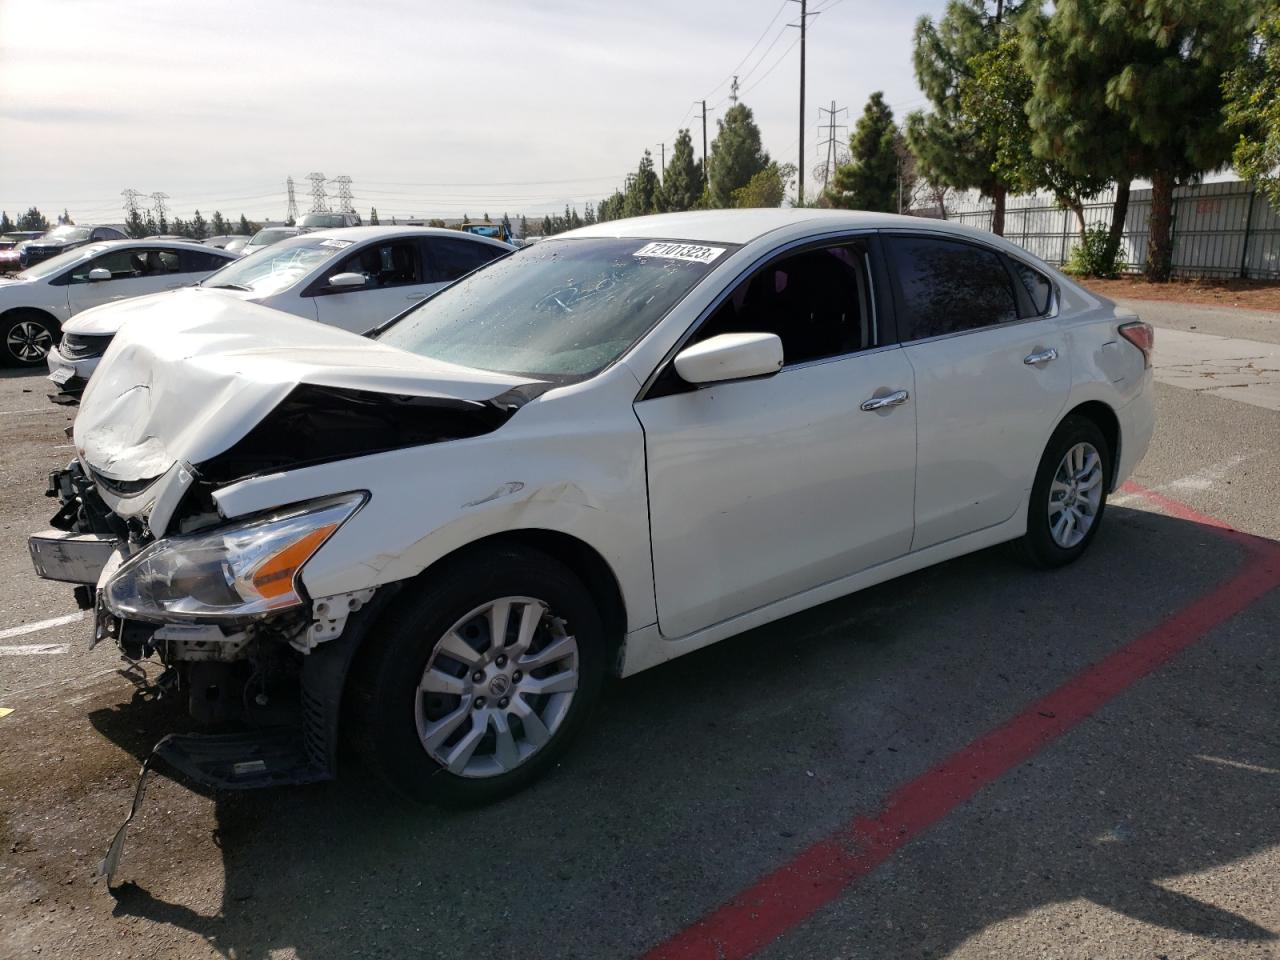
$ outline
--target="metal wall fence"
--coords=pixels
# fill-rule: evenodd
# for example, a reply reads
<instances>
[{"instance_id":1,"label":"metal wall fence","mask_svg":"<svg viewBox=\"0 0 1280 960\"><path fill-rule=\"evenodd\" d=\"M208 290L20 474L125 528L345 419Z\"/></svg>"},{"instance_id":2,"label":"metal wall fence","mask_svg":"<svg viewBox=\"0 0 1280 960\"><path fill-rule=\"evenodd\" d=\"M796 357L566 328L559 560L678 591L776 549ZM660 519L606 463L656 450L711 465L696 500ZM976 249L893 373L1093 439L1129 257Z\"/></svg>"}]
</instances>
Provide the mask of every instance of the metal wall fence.
<instances>
[{"instance_id":1,"label":"metal wall fence","mask_svg":"<svg viewBox=\"0 0 1280 960\"><path fill-rule=\"evenodd\" d=\"M1280 213L1248 184L1237 180L1178 187L1175 191L1173 226L1173 274L1188 277L1231 277L1280 278ZM1049 195L1035 194L1007 198L1004 236L1047 262L1062 265L1078 239L1078 226L1074 212L1060 208ZM1121 250L1125 271L1141 271L1147 254L1151 193L1149 189L1131 191ZM989 199L967 194L950 200L947 207L947 219L990 231L993 209ZM1110 226L1114 187L1085 206L1085 224Z\"/></svg>"}]
</instances>

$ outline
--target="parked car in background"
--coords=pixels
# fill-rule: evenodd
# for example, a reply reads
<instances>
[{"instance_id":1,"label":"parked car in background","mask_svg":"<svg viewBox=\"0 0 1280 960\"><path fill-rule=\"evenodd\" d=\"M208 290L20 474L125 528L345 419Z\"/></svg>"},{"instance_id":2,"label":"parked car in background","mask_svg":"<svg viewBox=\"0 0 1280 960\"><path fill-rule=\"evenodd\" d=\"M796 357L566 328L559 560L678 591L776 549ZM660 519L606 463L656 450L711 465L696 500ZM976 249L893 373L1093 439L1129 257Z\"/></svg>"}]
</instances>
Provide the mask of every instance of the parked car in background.
<instances>
[{"instance_id":1,"label":"parked car in background","mask_svg":"<svg viewBox=\"0 0 1280 960\"><path fill-rule=\"evenodd\" d=\"M243 235L215 235L199 241L206 245L224 249L229 242Z\"/></svg>"},{"instance_id":2,"label":"parked car in background","mask_svg":"<svg viewBox=\"0 0 1280 960\"><path fill-rule=\"evenodd\" d=\"M298 227L273 227L261 229L250 238L240 247L239 252L242 256L247 256L273 244L298 235L302 232Z\"/></svg>"},{"instance_id":3,"label":"parked car in background","mask_svg":"<svg viewBox=\"0 0 1280 960\"><path fill-rule=\"evenodd\" d=\"M350 212L324 212L322 213L309 213L302 216L297 222L297 227L303 232L314 230L361 226L362 221L358 213Z\"/></svg>"},{"instance_id":4,"label":"parked car in background","mask_svg":"<svg viewBox=\"0 0 1280 960\"><path fill-rule=\"evenodd\" d=\"M243 257L201 283L200 291L251 301L309 319L361 333L379 325L467 273L513 250L509 244L444 229L378 226L309 232L279 242L257 253Z\"/></svg>"},{"instance_id":5,"label":"parked car in background","mask_svg":"<svg viewBox=\"0 0 1280 960\"><path fill-rule=\"evenodd\" d=\"M234 253L238 255L242 255L245 247L251 241L251 237L243 235L239 235L231 238L222 246L223 250L229 253Z\"/></svg>"},{"instance_id":6,"label":"parked car in background","mask_svg":"<svg viewBox=\"0 0 1280 960\"><path fill-rule=\"evenodd\" d=\"M38 366L44 364L52 348L57 344L70 318L91 307L194 283L234 258L223 253L191 242L171 243L163 241L129 240L89 244L44 261L12 277L0 278L0 360L15 366ZM74 374L55 374L55 382L70 383Z\"/></svg>"},{"instance_id":7,"label":"parked car in background","mask_svg":"<svg viewBox=\"0 0 1280 960\"><path fill-rule=\"evenodd\" d=\"M93 636L116 642L130 661L154 655L175 671L197 718L244 716L248 733L166 736L155 753L203 785L239 788L334 777L339 732L349 732L364 761L417 798L482 803L515 791L552 768L588 719L606 674L626 676L835 597L1005 541L1019 541L1031 562L1051 568L1079 559L1099 532L1108 497L1144 457L1154 428L1150 326L998 236L941 221L840 211L775 209L696 212L603 223L544 240L445 289L369 341L194 289L118 307L153 320L127 324L87 390L73 430L78 462L53 478L60 528L30 538L39 575L76 583L80 606L97 610ZM260 719L279 703L304 704L293 727L267 729ZM333 241L316 233L287 242L302 256ZM267 252L223 270L251 275L272 258Z\"/></svg>"},{"instance_id":8,"label":"parked car in background","mask_svg":"<svg viewBox=\"0 0 1280 960\"><path fill-rule=\"evenodd\" d=\"M0 236L0 273L14 272L20 269L20 257L22 245L31 240L42 236L42 231L14 231Z\"/></svg>"},{"instance_id":9,"label":"parked car in background","mask_svg":"<svg viewBox=\"0 0 1280 960\"><path fill-rule=\"evenodd\" d=\"M38 239L34 239L26 242L20 254L20 266L24 269L48 259L89 243L128 239L124 232L114 227L103 225L60 225L50 230Z\"/></svg>"}]
</instances>

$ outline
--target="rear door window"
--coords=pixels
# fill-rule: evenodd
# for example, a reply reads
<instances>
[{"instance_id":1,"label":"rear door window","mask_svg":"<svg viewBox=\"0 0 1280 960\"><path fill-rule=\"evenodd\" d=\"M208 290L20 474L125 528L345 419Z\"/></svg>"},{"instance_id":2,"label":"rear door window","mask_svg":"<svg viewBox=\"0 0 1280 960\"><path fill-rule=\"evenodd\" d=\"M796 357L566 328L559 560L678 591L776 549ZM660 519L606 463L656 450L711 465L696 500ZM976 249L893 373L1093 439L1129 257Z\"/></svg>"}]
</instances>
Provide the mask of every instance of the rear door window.
<instances>
[{"instance_id":1,"label":"rear door window","mask_svg":"<svg viewBox=\"0 0 1280 960\"><path fill-rule=\"evenodd\" d=\"M1018 301L1010 272L998 253L975 244L925 236L896 235L886 237L888 258L897 280L900 306L899 329L903 342L957 333L1019 320Z\"/></svg>"},{"instance_id":2,"label":"rear door window","mask_svg":"<svg viewBox=\"0 0 1280 960\"><path fill-rule=\"evenodd\" d=\"M1031 316L1043 316L1049 313L1052 302L1053 287L1048 278L1030 266L1014 258L1009 258L1015 275L1026 290L1032 309Z\"/></svg>"},{"instance_id":3,"label":"rear door window","mask_svg":"<svg viewBox=\"0 0 1280 960\"><path fill-rule=\"evenodd\" d=\"M180 253L180 272L186 273L201 272L208 272L216 270L230 262L228 258L204 251L183 249Z\"/></svg>"},{"instance_id":4,"label":"rear door window","mask_svg":"<svg viewBox=\"0 0 1280 960\"><path fill-rule=\"evenodd\" d=\"M451 282L492 261L506 252L503 248L486 243L445 237L430 237L421 240L426 270L426 283Z\"/></svg>"}]
</instances>

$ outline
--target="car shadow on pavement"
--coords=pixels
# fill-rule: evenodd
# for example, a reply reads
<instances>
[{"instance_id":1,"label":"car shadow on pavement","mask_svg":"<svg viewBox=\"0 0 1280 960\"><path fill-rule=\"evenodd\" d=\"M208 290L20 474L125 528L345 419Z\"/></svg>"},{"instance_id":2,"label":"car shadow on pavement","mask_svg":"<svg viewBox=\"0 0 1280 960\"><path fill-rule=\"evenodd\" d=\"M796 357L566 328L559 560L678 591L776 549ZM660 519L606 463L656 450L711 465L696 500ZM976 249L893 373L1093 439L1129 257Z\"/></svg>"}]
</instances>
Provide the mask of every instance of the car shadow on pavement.
<instances>
[{"instance_id":1,"label":"car shadow on pavement","mask_svg":"<svg viewBox=\"0 0 1280 960\"><path fill-rule=\"evenodd\" d=\"M1250 558L1240 545L1203 525L1115 506L1093 550L1077 565L1054 572L1029 570L1003 548L981 552L788 618L611 686L592 727L552 776L512 799L480 810L452 812L416 806L378 786L350 762L339 782L303 788L212 795L225 880L218 911L205 913L182 886L183 867L173 863L164 812L147 808L133 828L114 913L194 932L227 957L255 958L290 949L300 958L489 954L594 958L636 956L684 928L805 847L878 808L887 794L1221 583ZM771 948L780 956L939 957L1007 922L1044 908L1090 902L1113 912L1131 935L1135 921L1170 936L1259 944L1277 937L1196 877L1243 861L1280 843L1280 670L1272 648L1280 602L1273 591L964 804ZM95 712L90 718L102 734L139 757L166 729L142 703ZM1075 908L1039 930L1054 943L1106 933L1083 930Z\"/></svg>"}]
</instances>

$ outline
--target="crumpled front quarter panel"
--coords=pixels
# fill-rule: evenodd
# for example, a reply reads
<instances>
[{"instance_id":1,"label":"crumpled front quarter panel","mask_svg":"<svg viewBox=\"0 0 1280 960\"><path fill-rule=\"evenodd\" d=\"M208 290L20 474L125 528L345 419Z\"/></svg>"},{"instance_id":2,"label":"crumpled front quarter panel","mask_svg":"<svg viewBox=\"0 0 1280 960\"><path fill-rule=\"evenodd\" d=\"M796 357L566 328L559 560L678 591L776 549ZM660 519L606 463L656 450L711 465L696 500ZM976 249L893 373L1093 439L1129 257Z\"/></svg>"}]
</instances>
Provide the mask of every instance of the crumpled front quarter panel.
<instances>
[{"instance_id":1,"label":"crumpled front quarter panel","mask_svg":"<svg viewBox=\"0 0 1280 960\"><path fill-rule=\"evenodd\" d=\"M320 549L303 570L303 584L310 596L319 598L408 579L458 548L492 535L521 530L549 530L574 536L599 552L617 576L632 631L655 620L644 459L644 437L629 403L639 385L624 366L597 380L551 392L526 405L504 426L479 437L386 452L242 481L216 492L215 501L230 518L323 496L359 490L369 491L370 500Z\"/></svg>"}]
</instances>

